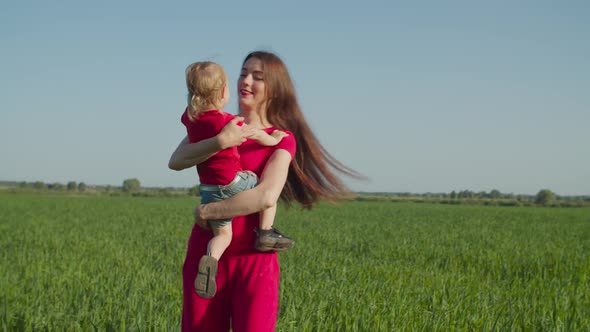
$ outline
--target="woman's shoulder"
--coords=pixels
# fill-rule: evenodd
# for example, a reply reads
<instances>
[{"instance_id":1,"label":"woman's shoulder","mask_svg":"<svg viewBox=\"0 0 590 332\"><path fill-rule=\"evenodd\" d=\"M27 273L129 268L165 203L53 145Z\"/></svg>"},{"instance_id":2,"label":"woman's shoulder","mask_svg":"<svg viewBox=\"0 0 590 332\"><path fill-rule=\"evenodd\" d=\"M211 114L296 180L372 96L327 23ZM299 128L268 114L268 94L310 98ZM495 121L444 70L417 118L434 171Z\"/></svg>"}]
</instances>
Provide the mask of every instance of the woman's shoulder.
<instances>
[{"instance_id":1,"label":"woman's shoulder","mask_svg":"<svg viewBox=\"0 0 590 332\"><path fill-rule=\"evenodd\" d=\"M275 149L281 149L285 150L290 153L292 158L296 157L295 156L296 148L297 146L296 139L293 133L287 130L282 130L284 132L288 135L284 137L283 137L279 143L275 146ZM271 132L275 130L281 130L281 129L276 128L272 127L270 132Z\"/></svg>"}]
</instances>

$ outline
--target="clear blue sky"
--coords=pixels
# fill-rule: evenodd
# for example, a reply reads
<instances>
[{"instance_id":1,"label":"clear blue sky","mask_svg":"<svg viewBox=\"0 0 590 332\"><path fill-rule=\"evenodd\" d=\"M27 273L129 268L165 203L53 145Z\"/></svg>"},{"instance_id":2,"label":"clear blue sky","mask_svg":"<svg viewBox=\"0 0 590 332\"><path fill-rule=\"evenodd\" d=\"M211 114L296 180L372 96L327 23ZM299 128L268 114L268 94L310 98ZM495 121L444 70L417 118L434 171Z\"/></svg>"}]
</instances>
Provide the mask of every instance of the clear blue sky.
<instances>
[{"instance_id":1,"label":"clear blue sky","mask_svg":"<svg viewBox=\"0 0 590 332\"><path fill-rule=\"evenodd\" d=\"M293 77L306 118L326 148L341 161L371 178L367 182L347 181L354 190L402 192L446 192L465 189L533 194L546 187L561 195L590 194L590 2L584 1L366 1L319 1L177 2L165 1L4 1L0 14L0 180L60 182L81 181L91 184L120 185L125 178L138 177L144 186L192 186L198 182L194 169L177 172L167 169L168 157L186 132L179 119L185 103L184 68L191 62L208 59L222 64L230 76L234 94L241 61L248 52L258 49L273 50L285 60ZM234 98L226 110L235 114L237 107Z\"/></svg>"}]
</instances>

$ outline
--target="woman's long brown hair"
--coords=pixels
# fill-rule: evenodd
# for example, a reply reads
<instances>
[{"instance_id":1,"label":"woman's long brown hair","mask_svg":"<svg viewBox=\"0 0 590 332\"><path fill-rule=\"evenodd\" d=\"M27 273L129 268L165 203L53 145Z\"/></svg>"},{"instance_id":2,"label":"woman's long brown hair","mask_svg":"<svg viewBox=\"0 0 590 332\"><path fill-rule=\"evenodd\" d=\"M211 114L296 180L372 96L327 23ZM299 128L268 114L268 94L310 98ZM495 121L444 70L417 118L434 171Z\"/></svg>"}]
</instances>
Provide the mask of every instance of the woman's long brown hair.
<instances>
[{"instance_id":1,"label":"woman's long brown hair","mask_svg":"<svg viewBox=\"0 0 590 332\"><path fill-rule=\"evenodd\" d=\"M320 143L306 121L298 103L294 87L286 66L279 57L272 53L263 51L256 51L251 53L245 58L244 63L251 58L259 59L263 65L263 75L268 99L266 113L268 121L274 126L282 130L288 130L294 134L297 145L295 157L290 166L287 181L281 195L281 199L288 203L295 201L299 202L304 208L310 208L322 199L334 201L343 196L350 194L350 191L334 173L334 171L355 178L364 178L362 175L344 165L333 157Z\"/></svg>"}]
</instances>

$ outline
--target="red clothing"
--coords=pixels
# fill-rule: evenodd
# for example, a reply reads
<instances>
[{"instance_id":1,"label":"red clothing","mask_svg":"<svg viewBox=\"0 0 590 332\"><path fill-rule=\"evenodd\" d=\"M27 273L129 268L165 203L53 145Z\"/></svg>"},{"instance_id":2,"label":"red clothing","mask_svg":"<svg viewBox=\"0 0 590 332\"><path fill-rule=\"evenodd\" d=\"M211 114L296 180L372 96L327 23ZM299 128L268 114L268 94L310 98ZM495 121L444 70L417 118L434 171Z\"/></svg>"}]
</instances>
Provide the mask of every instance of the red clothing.
<instances>
[{"instance_id":1,"label":"red clothing","mask_svg":"<svg viewBox=\"0 0 590 332\"><path fill-rule=\"evenodd\" d=\"M212 236L211 233L195 225L189 238L187 252L183 268L183 306L182 331L195 331L228 332L231 318L232 330L236 332L259 332L274 331L278 311L279 281L280 269L276 253L272 252L258 252L253 247L255 239L254 228L259 226L259 212L246 216L235 217L231 223L233 235L231 243L219 261L217 279L217 294L211 299L205 299L198 296L194 289L194 282L200 257L206 253L207 245ZM241 158L243 169L252 171L260 177L266 163L275 150L284 149L294 157L296 148L295 137L288 131L289 136L283 138L277 146L263 146L252 140L248 140L238 147ZM277 128L266 128L265 132L270 133Z\"/></svg>"},{"instance_id":2,"label":"red clothing","mask_svg":"<svg viewBox=\"0 0 590 332\"><path fill-rule=\"evenodd\" d=\"M196 165L201 184L216 185L225 185L231 182L234 178L237 172L241 171L242 167L237 147L233 147L220 151L201 164ZM181 118L181 122L186 126L189 142L193 143L216 136L227 123L235 117L225 112L217 110L206 111L199 114L197 118L191 121L188 116L188 110L185 110Z\"/></svg>"}]
</instances>

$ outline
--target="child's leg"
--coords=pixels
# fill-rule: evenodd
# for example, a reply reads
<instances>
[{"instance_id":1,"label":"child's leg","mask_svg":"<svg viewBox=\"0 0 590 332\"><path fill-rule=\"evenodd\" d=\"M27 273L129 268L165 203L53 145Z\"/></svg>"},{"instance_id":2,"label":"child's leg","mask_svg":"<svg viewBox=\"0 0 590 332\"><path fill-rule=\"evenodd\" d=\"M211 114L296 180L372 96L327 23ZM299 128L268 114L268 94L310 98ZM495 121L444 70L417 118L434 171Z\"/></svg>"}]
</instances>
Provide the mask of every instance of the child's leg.
<instances>
[{"instance_id":1,"label":"child's leg","mask_svg":"<svg viewBox=\"0 0 590 332\"><path fill-rule=\"evenodd\" d=\"M208 247L208 254L218 260L227 248L231 242L232 236L232 227L231 223L218 227L213 226L212 229L214 236L209 242Z\"/></svg>"},{"instance_id":2,"label":"child's leg","mask_svg":"<svg viewBox=\"0 0 590 332\"><path fill-rule=\"evenodd\" d=\"M294 240L291 238L286 236L273 227L275 215L276 215L277 208L276 204L273 206L260 212L260 221L259 228L257 231L257 238L255 244L255 248L260 251L274 251L278 252L287 250L294 246Z\"/></svg>"},{"instance_id":3,"label":"child's leg","mask_svg":"<svg viewBox=\"0 0 590 332\"><path fill-rule=\"evenodd\" d=\"M276 214L277 209L277 205L276 204L271 207L260 212L260 221L259 228L262 230L268 230L272 229L274 223L274 219Z\"/></svg>"}]
</instances>

